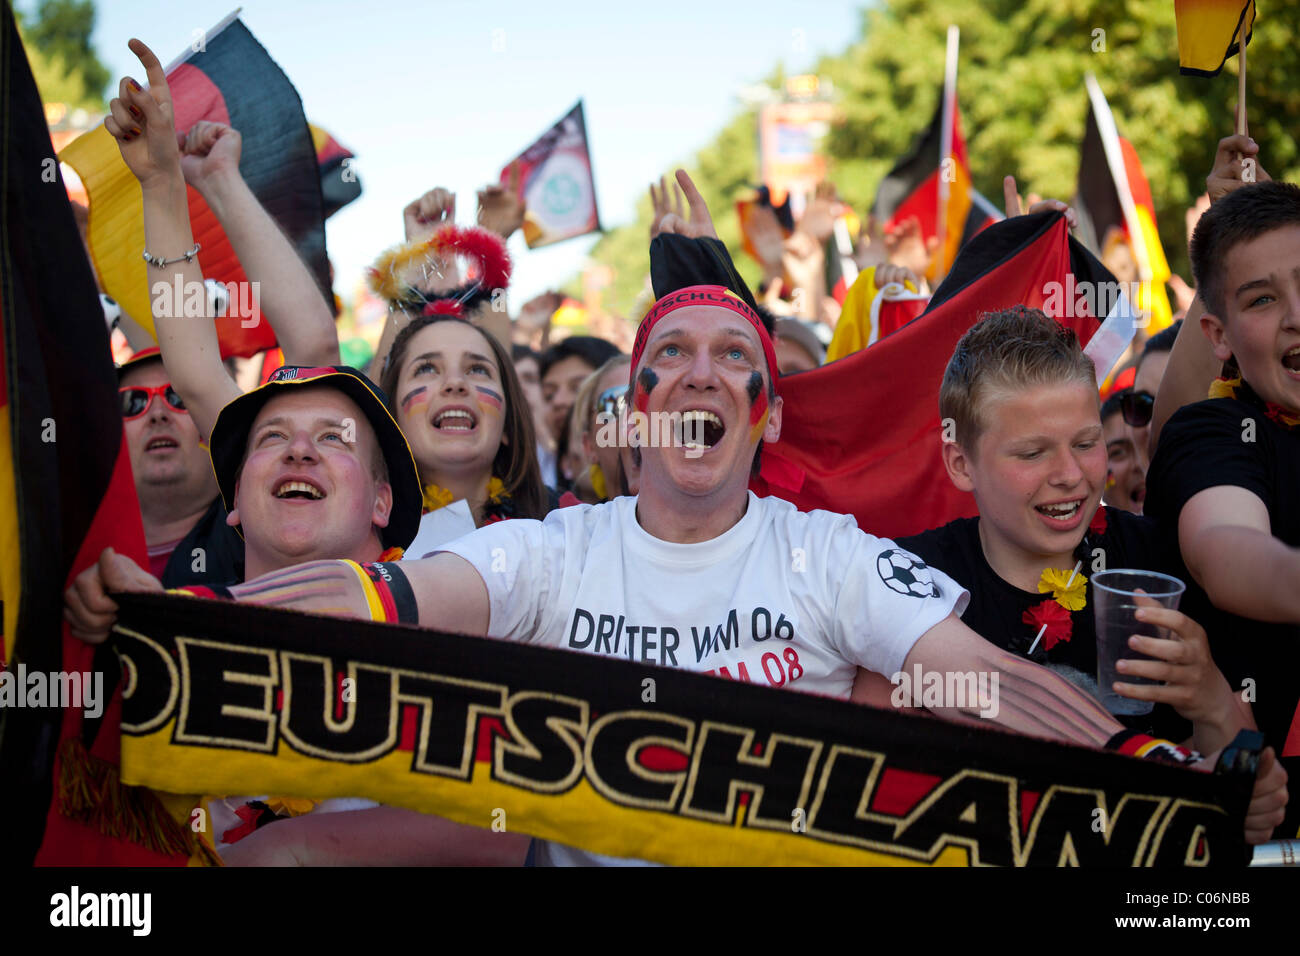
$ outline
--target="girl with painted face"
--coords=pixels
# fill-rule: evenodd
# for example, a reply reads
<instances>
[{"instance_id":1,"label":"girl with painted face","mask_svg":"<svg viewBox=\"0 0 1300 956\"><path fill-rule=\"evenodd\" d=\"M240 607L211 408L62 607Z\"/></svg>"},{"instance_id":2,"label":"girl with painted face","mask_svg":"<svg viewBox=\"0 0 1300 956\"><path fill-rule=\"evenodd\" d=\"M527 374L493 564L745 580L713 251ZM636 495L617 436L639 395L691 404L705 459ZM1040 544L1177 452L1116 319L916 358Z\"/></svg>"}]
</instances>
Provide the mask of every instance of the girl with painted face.
<instances>
[{"instance_id":1,"label":"girl with painted face","mask_svg":"<svg viewBox=\"0 0 1300 956\"><path fill-rule=\"evenodd\" d=\"M390 315L376 358L377 372L393 413L408 440L420 473L425 513L418 536L406 552L417 559L483 524L514 517L541 518L556 504L541 478L531 414L509 352L483 326L505 316L494 307L510 281L511 264L501 239L483 229L444 224L426 238L417 238L383 253L370 271L371 288L390 303ZM460 273L455 257L472 261L474 280L452 287Z\"/></svg>"},{"instance_id":2,"label":"girl with painted face","mask_svg":"<svg viewBox=\"0 0 1300 956\"><path fill-rule=\"evenodd\" d=\"M381 379L393 413L406 436L418 466L424 493L425 520L408 553L416 558L461 532L511 517L542 518L550 509L549 494L540 477L531 416L509 354L493 337L462 318L430 314L413 320L396 336ZM448 507L454 511L429 520Z\"/></svg>"}]
</instances>

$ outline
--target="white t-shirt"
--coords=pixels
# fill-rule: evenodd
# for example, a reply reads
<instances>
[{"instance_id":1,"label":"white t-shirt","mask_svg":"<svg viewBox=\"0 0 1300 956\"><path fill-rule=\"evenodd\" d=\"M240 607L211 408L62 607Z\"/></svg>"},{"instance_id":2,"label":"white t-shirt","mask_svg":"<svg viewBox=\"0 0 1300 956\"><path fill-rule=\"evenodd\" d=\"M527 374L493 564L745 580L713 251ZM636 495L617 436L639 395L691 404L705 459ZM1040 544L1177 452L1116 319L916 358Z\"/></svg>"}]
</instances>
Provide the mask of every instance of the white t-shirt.
<instances>
[{"instance_id":1,"label":"white t-shirt","mask_svg":"<svg viewBox=\"0 0 1300 956\"><path fill-rule=\"evenodd\" d=\"M899 671L916 640L950 614L963 612L970 596L958 584L890 541L863 533L853 517L825 511L801 512L784 500L749 493L746 513L736 525L715 539L695 544L676 544L652 537L637 522L635 497L554 510L543 521L513 520L486 526L443 547L473 564L485 582L490 602L489 636L628 659L847 699L859 665L888 676ZM622 862L555 844L539 845L539 860L560 863Z\"/></svg>"}]
</instances>

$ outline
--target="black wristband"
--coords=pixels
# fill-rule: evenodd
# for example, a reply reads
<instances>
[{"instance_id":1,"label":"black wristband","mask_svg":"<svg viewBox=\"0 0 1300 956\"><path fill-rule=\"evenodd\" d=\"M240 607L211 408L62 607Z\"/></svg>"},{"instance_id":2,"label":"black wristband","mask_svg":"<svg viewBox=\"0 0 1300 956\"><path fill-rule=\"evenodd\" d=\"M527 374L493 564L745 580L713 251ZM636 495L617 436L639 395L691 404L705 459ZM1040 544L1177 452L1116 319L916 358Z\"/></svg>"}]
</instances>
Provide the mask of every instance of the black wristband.
<instances>
[{"instance_id":1,"label":"black wristband","mask_svg":"<svg viewBox=\"0 0 1300 956\"><path fill-rule=\"evenodd\" d=\"M417 624L419 619L417 603L412 589L407 578L398 562L371 562L359 564L373 584L385 610L386 621L407 624Z\"/></svg>"}]
</instances>

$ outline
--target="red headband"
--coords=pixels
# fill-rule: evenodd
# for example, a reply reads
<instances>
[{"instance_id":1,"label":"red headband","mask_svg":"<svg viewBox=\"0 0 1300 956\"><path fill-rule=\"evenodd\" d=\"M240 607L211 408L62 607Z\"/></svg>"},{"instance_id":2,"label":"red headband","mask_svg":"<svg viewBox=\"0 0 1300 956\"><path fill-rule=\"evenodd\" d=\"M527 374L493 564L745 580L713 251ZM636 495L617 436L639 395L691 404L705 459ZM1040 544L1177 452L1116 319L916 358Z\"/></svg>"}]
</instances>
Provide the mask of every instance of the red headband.
<instances>
[{"instance_id":1,"label":"red headband","mask_svg":"<svg viewBox=\"0 0 1300 956\"><path fill-rule=\"evenodd\" d=\"M652 328L662 319L678 309L694 306L699 307L714 307L728 309L743 317L753 326L761 342L768 369L768 375L772 388L776 387L778 365L771 337L757 313L734 293L724 287L715 285L694 285L666 294L654 304L642 321L637 332L631 354L631 374L633 383Z\"/></svg>"}]
</instances>

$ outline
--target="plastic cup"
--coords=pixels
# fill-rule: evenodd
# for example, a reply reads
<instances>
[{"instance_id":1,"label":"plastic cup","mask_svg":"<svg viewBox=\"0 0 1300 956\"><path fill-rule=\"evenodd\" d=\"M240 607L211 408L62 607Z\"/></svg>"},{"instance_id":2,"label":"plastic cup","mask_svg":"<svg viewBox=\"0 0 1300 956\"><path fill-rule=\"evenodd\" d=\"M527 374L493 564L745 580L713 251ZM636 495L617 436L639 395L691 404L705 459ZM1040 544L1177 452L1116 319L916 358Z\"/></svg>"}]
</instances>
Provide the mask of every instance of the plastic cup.
<instances>
[{"instance_id":1,"label":"plastic cup","mask_svg":"<svg viewBox=\"0 0 1300 956\"><path fill-rule=\"evenodd\" d=\"M1176 578L1162 573L1138 570L1116 569L1096 573L1092 578L1098 673L1098 689L1102 703L1110 713L1117 715L1140 715L1150 713L1154 703L1118 695L1111 687L1117 681L1135 684L1158 684L1162 682L1118 673L1115 664L1118 659L1146 660L1155 659L1128 647L1129 636L1138 635L1170 639L1170 630L1137 619L1135 613L1140 606L1177 609L1186 584Z\"/></svg>"}]
</instances>

